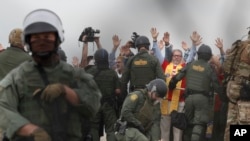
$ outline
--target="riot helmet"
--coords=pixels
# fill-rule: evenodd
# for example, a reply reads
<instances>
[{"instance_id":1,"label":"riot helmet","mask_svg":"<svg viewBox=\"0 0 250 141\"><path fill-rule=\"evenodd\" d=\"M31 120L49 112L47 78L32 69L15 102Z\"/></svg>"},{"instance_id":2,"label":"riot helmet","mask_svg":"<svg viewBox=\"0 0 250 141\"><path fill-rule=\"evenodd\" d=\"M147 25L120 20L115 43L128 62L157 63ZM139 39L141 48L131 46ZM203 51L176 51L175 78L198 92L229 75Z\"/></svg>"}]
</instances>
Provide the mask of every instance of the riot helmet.
<instances>
[{"instance_id":1,"label":"riot helmet","mask_svg":"<svg viewBox=\"0 0 250 141\"><path fill-rule=\"evenodd\" d=\"M9 35L9 42L11 46L19 47L23 47L22 37L23 31L23 30L19 28L16 28L12 30Z\"/></svg>"},{"instance_id":2,"label":"riot helmet","mask_svg":"<svg viewBox=\"0 0 250 141\"><path fill-rule=\"evenodd\" d=\"M148 51L149 49L150 43L148 38L145 36L140 36L136 39L135 44L135 45L138 49L138 51L141 47L145 47Z\"/></svg>"},{"instance_id":3,"label":"riot helmet","mask_svg":"<svg viewBox=\"0 0 250 141\"><path fill-rule=\"evenodd\" d=\"M63 29L61 20L57 14L52 11L45 9L38 9L29 13L25 18L23 23L24 31L24 35L23 39L25 44L30 45L30 43L29 38L31 34L43 33L48 32L55 32L57 36L56 49L57 50L60 43L62 43L64 40L64 34L63 36L64 31ZM32 51L32 50L30 47L29 49Z\"/></svg>"},{"instance_id":4,"label":"riot helmet","mask_svg":"<svg viewBox=\"0 0 250 141\"><path fill-rule=\"evenodd\" d=\"M197 55L198 53L198 59L203 59L201 60L209 61L212 56L212 51L210 47L208 45L202 44L198 50Z\"/></svg>"},{"instance_id":5,"label":"riot helmet","mask_svg":"<svg viewBox=\"0 0 250 141\"><path fill-rule=\"evenodd\" d=\"M95 65L99 68L107 68L109 66L108 57L109 56L107 51L105 49L101 48L102 49L98 49L95 53L94 55Z\"/></svg>"},{"instance_id":6,"label":"riot helmet","mask_svg":"<svg viewBox=\"0 0 250 141\"><path fill-rule=\"evenodd\" d=\"M147 84L146 83L146 88L150 91L155 91L158 97L163 98L166 96L167 90L167 86L165 81L161 79L157 78L158 79L155 79L151 81Z\"/></svg>"}]
</instances>

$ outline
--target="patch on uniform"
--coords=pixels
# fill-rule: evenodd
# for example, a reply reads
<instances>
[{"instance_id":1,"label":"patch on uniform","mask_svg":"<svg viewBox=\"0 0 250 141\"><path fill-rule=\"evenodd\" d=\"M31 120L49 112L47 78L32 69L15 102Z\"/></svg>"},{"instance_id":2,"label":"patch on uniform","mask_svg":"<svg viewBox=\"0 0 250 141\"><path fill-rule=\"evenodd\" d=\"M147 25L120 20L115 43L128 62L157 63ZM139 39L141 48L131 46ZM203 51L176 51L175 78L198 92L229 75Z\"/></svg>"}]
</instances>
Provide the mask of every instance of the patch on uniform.
<instances>
[{"instance_id":1,"label":"patch on uniform","mask_svg":"<svg viewBox=\"0 0 250 141\"><path fill-rule=\"evenodd\" d=\"M142 65L147 65L148 61L147 63L147 60L143 60L141 59L133 62L135 63L133 64L141 66Z\"/></svg>"},{"instance_id":2,"label":"patch on uniform","mask_svg":"<svg viewBox=\"0 0 250 141\"><path fill-rule=\"evenodd\" d=\"M136 94L132 94L130 97L131 102L132 101L135 101L138 97Z\"/></svg>"},{"instance_id":3,"label":"patch on uniform","mask_svg":"<svg viewBox=\"0 0 250 141\"><path fill-rule=\"evenodd\" d=\"M206 69L205 68L199 65L194 65L193 64L192 69L197 71L202 72Z\"/></svg>"}]
</instances>

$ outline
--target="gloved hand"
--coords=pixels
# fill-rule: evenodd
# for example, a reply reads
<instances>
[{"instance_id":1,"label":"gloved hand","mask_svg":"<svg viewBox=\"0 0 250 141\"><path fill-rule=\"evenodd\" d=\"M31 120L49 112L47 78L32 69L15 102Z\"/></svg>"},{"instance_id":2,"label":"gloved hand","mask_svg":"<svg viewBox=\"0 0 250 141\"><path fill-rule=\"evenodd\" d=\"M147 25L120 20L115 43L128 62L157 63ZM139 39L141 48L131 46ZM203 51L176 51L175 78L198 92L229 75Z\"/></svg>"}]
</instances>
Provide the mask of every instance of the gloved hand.
<instances>
[{"instance_id":1,"label":"gloved hand","mask_svg":"<svg viewBox=\"0 0 250 141\"><path fill-rule=\"evenodd\" d=\"M170 91L171 90L172 90L176 88L176 83L172 78L169 83L169 87L168 85Z\"/></svg>"},{"instance_id":2,"label":"gloved hand","mask_svg":"<svg viewBox=\"0 0 250 141\"><path fill-rule=\"evenodd\" d=\"M39 89L34 92L33 95L34 96L41 94L40 98L43 100L50 102L53 101L53 100L61 95L65 95L65 90L63 84L57 83L53 84L51 84L46 87L43 89Z\"/></svg>"},{"instance_id":3,"label":"gloved hand","mask_svg":"<svg viewBox=\"0 0 250 141\"><path fill-rule=\"evenodd\" d=\"M51 141L51 137L49 135L44 129L40 128L36 129L32 134L32 135L34 139L34 141Z\"/></svg>"}]
</instances>

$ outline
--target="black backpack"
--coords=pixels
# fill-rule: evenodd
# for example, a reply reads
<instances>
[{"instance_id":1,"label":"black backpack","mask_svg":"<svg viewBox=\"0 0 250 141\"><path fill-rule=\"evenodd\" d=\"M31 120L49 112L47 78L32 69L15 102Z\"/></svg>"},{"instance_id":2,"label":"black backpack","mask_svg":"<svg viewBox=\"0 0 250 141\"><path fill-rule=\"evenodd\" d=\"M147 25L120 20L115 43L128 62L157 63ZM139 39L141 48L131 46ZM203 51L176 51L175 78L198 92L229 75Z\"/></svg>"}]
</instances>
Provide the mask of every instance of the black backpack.
<instances>
[{"instance_id":1,"label":"black backpack","mask_svg":"<svg viewBox=\"0 0 250 141\"><path fill-rule=\"evenodd\" d=\"M188 121L186 115L185 117L185 113L178 112L175 110L173 110L170 115L171 117L171 124L175 127L181 130L185 130L186 129L188 125Z\"/></svg>"}]
</instances>

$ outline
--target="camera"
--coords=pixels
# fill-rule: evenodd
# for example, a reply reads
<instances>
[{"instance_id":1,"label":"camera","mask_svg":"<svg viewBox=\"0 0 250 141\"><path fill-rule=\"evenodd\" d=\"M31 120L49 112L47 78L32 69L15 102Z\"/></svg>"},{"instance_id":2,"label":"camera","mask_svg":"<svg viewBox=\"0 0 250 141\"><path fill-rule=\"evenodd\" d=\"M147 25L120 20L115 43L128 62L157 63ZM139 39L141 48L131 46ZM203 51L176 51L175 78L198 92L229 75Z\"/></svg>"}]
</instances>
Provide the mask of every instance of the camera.
<instances>
[{"instance_id":1,"label":"camera","mask_svg":"<svg viewBox=\"0 0 250 141\"><path fill-rule=\"evenodd\" d=\"M79 39L78 40L82 42L92 42L94 41L95 35L96 33L100 33L100 30L98 29L94 30L92 27L88 27L86 28L85 28L79 37ZM86 36L86 37L85 41L82 40L82 39L85 34Z\"/></svg>"},{"instance_id":2,"label":"camera","mask_svg":"<svg viewBox=\"0 0 250 141\"><path fill-rule=\"evenodd\" d=\"M136 40L140 35L139 35L135 32L133 32L131 37L132 41L132 48L136 48L135 44Z\"/></svg>"}]
</instances>

